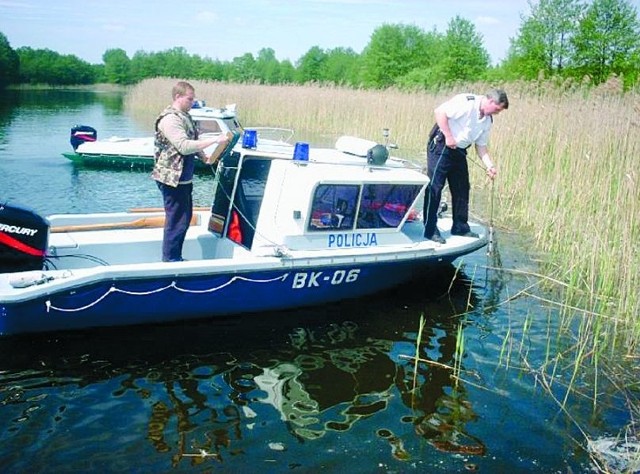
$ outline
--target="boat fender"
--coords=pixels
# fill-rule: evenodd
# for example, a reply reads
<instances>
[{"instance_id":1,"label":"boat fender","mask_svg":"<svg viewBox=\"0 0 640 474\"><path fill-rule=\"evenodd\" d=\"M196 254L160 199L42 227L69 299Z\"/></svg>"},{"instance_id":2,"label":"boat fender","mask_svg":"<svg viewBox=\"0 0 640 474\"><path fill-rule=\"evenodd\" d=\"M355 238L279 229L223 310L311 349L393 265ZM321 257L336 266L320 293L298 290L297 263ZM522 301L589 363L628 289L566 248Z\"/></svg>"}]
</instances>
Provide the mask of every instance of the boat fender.
<instances>
[{"instance_id":1,"label":"boat fender","mask_svg":"<svg viewBox=\"0 0 640 474\"><path fill-rule=\"evenodd\" d=\"M351 136L342 136L336 141L335 148L342 152L361 157L366 157L369 150L378 144L373 141Z\"/></svg>"},{"instance_id":2,"label":"boat fender","mask_svg":"<svg viewBox=\"0 0 640 474\"><path fill-rule=\"evenodd\" d=\"M19 276L12 279L9 282L12 287L17 289L26 288L31 286L43 284L48 282L54 279L54 277L46 275L42 273L30 273L30 274Z\"/></svg>"}]
</instances>

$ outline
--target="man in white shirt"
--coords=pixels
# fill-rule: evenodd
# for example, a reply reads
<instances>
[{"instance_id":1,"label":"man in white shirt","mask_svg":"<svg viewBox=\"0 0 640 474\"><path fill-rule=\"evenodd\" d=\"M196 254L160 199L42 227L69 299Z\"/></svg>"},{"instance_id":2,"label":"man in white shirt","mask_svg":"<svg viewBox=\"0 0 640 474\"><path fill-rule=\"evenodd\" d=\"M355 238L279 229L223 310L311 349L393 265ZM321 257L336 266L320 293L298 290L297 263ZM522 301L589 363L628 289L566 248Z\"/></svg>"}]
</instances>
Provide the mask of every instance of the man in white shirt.
<instances>
[{"instance_id":1,"label":"man in white shirt","mask_svg":"<svg viewBox=\"0 0 640 474\"><path fill-rule=\"evenodd\" d=\"M488 176L493 180L497 173L488 151L488 139L493 120L493 116L508 108L509 102L506 93L500 89L494 89L485 95L461 94L455 96L435 109L436 122L430 134L427 144L427 173L431 181L425 193L424 214L425 229L424 236L429 239L441 244L447 243L437 228L437 214L444 185L448 180L452 201L452 223L451 234L475 238L479 235L471 231L468 222L468 208L470 188L468 166L466 159L468 149L473 143L477 153L486 167Z\"/></svg>"}]
</instances>

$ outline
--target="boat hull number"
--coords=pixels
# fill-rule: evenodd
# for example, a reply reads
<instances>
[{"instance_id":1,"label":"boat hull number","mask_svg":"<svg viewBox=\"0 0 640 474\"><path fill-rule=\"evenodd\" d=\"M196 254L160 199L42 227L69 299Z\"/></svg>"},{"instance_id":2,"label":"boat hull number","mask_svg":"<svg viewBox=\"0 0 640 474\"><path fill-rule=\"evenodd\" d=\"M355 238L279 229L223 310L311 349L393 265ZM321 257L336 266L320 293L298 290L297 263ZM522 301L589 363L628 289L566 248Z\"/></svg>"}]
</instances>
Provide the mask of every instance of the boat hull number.
<instances>
[{"instance_id":1,"label":"boat hull number","mask_svg":"<svg viewBox=\"0 0 640 474\"><path fill-rule=\"evenodd\" d=\"M338 285L356 282L360 273L360 268L346 270L344 269L340 269L330 272L317 271L311 272L296 272L293 278L292 288L295 289L320 287L324 285Z\"/></svg>"}]
</instances>

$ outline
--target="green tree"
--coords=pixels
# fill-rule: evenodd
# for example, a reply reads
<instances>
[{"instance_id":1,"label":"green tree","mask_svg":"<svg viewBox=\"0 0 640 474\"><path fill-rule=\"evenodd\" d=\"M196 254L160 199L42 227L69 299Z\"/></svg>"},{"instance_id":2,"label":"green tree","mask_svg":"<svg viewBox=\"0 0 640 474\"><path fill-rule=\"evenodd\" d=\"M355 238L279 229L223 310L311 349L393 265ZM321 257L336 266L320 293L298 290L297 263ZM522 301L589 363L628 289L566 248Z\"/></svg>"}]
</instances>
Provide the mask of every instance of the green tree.
<instances>
[{"instance_id":1,"label":"green tree","mask_svg":"<svg viewBox=\"0 0 640 474\"><path fill-rule=\"evenodd\" d=\"M339 47L326 52L326 59L324 65L324 75L326 80L338 85L357 86L359 83L359 77L360 57L355 51L350 48L343 48Z\"/></svg>"},{"instance_id":2,"label":"green tree","mask_svg":"<svg viewBox=\"0 0 640 474\"><path fill-rule=\"evenodd\" d=\"M444 73L444 82L449 83L457 81L469 81L479 79L486 71L490 62L489 54L483 45L483 37L476 30L474 25L469 21L457 16L449 22L444 39L444 47L447 53L443 58L439 69Z\"/></svg>"},{"instance_id":3,"label":"green tree","mask_svg":"<svg viewBox=\"0 0 640 474\"><path fill-rule=\"evenodd\" d=\"M4 89L10 84L18 82L19 74L19 67L20 63L18 54L12 49L8 40L4 34L0 32L0 90Z\"/></svg>"},{"instance_id":4,"label":"green tree","mask_svg":"<svg viewBox=\"0 0 640 474\"><path fill-rule=\"evenodd\" d=\"M189 55L184 47L175 47L155 54L155 63L159 66L162 77L169 77L196 78L200 63L199 59Z\"/></svg>"},{"instance_id":5,"label":"green tree","mask_svg":"<svg viewBox=\"0 0 640 474\"><path fill-rule=\"evenodd\" d=\"M585 15L580 22L578 32L573 40L575 51L575 61L576 71L583 75L589 75L595 84L603 83L613 74L624 77L625 83L628 86L637 80L640 55L640 26L637 15L637 11L626 0L593 0L592 4L587 8Z\"/></svg>"},{"instance_id":6,"label":"green tree","mask_svg":"<svg viewBox=\"0 0 640 474\"><path fill-rule=\"evenodd\" d=\"M27 47L22 47L17 50L20 64L19 73L19 83L62 85L85 84L90 84L94 82L96 70L88 63L80 59L73 55L62 55L48 49L41 49L37 50Z\"/></svg>"},{"instance_id":7,"label":"green tree","mask_svg":"<svg viewBox=\"0 0 640 474\"><path fill-rule=\"evenodd\" d=\"M256 62L252 53L246 53L243 55L238 57L234 57L230 66L229 80L234 82L245 83L252 82L257 79L256 68Z\"/></svg>"},{"instance_id":8,"label":"green tree","mask_svg":"<svg viewBox=\"0 0 640 474\"><path fill-rule=\"evenodd\" d=\"M541 0L536 4L529 0L531 14L527 17L522 17L523 22L515 39L511 39L511 44L507 59L502 63L507 74L514 78L536 79L541 71L547 76L562 74L565 68L571 61L573 55L571 40L577 31L579 18L584 8L579 0Z\"/></svg>"},{"instance_id":9,"label":"green tree","mask_svg":"<svg viewBox=\"0 0 640 474\"><path fill-rule=\"evenodd\" d=\"M368 44L364 50L361 57L362 71L362 81L365 86L382 88L394 85L397 79L405 75L414 69L428 66L431 60L429 56L428 40L424 32L419 28L415 26L385 24L374 31Z\"/></svg>"},{"instance_id":10,"label":"green tree","mask_svg":"<svg viewBox=\"0 0 640 474\"><path fill-rule=\"evenodd\" d=\"M208 80L223 81L228 80L228 68L226 68L224 64L217 60L213 60L209 58L203 58L198 68L197 73L197 78L203 80Z\"/></svg>"},{"instance_id":11,"label":"green tree","mask_svg":"<svg viewBox=\"0 0 640 474\"><path fill-rule=\"evenodd\" d=\"M255 70L258 80L263 84L277 84L281 82L280 71L280 65L275 55L275 51L270 48L263 48L258 53L255 63Z\"/></svg>"},{"instance_id":12,"label":"green tree","mask_svg":"<svg viewBox=\"0 0 640 474\"><path fill-rule=\"evenodd\" d=\"M156 66L153 55L141 50L135 52L130 61L130 76L133 82L138 82L148 78L160 76L160 68Z\"/></svg>"},{"instance_id":13,"label":"green tree","mask_svg":"<svg viewBox=\"0 0 640 474\"><path fill-rule=\"evenodd\" d=\"M107 82L117 84L130 84L136 81L134 81L131 69L131 62L124 49L110 49L105 52L102 57L104 65L104 72Z\"/></svg>"},{"instance_id":14,"label":"green tree","mask_svg":"<svg viewBox=\"0 0 640 474\"><path fill-rule=\"evenodd\" d=\"M405 74L396 78L393 84L407 90L412 90L416 89L421 90L425 89L430 90L435 90L442 85L447 83L449 74L446 70L447 65L445 59L449 53L446 48L444 35L433 29L432 31L423 33L423 51L421 59L419 63Z\"/></svg>"},{"instance_id":15,"label":"green tree","mask_svg":"<svg viewBox=\"0 0 640 474\"><path fill-rule=\"evenodd\" d=\"M280 64L280 72L281 82L285 84L289 83L290 84L295 82L296 69L292 63L288 60L283 60Z\"/></svg>"},{"instance_id":16,"label":"green tree","mask_svg":"<svg viewBox=\"0 0 640 474\"><path fill-rule=\"evenodd\" d=\"M91 67L93 75L93 82L96 83L105 83L107 82L104 68L104 64L92 64Z\"/></svg>"},{"instance_id":17,"label":"green tree","mask_svg":"<svg viewBox=\"0 0 640 474\"><path fill-rule=\"evenodd\" d=\"M325 67L327 59L327 54L318 46L313 46L297 61L297 82L301 84L309 82L323 82L327 79L326 74Z\"/></svg>"},{"instance_id":18,"label":"green tree","mask_svg":"<svg viewBox=\"0 0 640 474\"><path fill-rule=\"evenodd\" d=\"M402 77L397 78L396 85L403 90L436 90L441 86L446 85L448 75L443 62L441 62L429 66L414 68Z\"/></svg>"}]
</instances>

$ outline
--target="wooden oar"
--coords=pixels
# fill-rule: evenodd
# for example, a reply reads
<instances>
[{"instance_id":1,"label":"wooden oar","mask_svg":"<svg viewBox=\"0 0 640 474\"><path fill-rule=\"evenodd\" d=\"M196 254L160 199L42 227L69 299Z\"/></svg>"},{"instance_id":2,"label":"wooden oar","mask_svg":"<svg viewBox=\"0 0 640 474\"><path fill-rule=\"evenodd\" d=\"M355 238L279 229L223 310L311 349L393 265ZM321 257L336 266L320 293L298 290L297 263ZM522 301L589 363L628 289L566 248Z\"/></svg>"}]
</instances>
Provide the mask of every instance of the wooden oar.
<instances>
[{"instance_id":1,"label":"wooden oar","mask_svg":"<svg viewBox=\"0 0 640 474\"><path fill-rule=\"evenodd\" d=\"M91 231L125 229L154 228L163 227L165 222L165 216L155 216L142 218L133 221L125 222L102 223L94 224L86 224L59 226L52 227L49 232L53 233L74 232ZM190 225L198 224L198 216L194 215L190 221Z\"/></svg>"}]
</instances>

